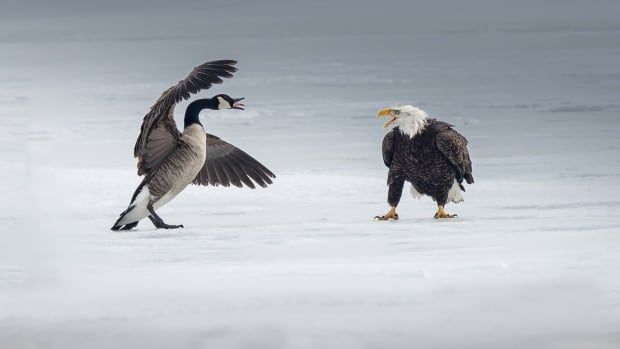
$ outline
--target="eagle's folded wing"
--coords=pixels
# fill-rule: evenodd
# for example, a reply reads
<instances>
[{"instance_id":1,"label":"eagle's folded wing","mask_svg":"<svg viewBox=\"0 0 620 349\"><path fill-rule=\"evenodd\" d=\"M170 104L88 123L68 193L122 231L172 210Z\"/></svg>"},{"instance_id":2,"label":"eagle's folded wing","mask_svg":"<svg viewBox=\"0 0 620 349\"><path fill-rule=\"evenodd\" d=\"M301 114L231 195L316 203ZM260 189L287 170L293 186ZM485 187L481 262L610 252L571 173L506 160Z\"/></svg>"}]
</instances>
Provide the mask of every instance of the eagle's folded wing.
<instances>
[{"instance_id":1,"label":"eagle's folded wing","mask_svg":"<svg viewBox=\"0 0 620 349\"><path fill-rule=\"evenodd\" d=\"M390 167L391 164L394 156L394 142L395 132L397 132L393 129L385 135L382 144L382 154L384 163L386 167Z\"/></svg>"},{"instance_id":2,"label":"eagle's folded wing","mask_svg":"<svg viewBox=\"0 0 620 349\"><path fill-rule=\"evenodd\" d=\"M441 132L437 135L436 142L438 148L454 167L457 173L457 178L460 182L464 178L469 184L473 183L472 166L467 147L468 143L467 139L455 130L450 128Z\"/></svg>"}]
</instances>

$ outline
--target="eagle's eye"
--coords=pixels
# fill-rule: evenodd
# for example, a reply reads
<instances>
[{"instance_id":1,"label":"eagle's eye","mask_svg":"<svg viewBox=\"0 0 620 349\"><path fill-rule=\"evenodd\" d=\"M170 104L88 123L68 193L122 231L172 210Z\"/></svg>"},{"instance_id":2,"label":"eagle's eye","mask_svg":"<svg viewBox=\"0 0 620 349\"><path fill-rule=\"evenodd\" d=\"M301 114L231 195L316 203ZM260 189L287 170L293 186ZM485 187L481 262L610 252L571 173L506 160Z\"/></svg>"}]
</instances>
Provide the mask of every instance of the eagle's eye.
<instances>
[{"instance_id":1,"label":"eagle's eye","mask_svg":"<svg viewBox=\"0 0 620 349\"><path fill-rule=\"evenodd\" d=\"M393 111L394 115L399 115L400 114L400 110L397 109Z\"/></svg>"}]
</instances>

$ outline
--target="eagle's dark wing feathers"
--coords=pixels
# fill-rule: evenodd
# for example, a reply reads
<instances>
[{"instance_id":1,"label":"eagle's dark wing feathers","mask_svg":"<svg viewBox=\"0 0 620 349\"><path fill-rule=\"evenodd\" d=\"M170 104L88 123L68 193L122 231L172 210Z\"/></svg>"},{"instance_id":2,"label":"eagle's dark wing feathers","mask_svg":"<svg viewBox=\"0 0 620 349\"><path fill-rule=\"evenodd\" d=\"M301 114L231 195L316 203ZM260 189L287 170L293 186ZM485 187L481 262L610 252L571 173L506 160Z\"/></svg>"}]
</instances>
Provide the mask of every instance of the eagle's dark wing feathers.
<instances>
[{"instance_id":1,"label":"eagle's dark wing feathers","mask_svg":"<svg viewBox=\"0 0 620 349\"><path fill-rule=\"evenodd\" d=\"M226 187L233 185L241 188L244 185L253 189L255 188L254 181L263 188L272 183L272 179L276 177L272 172L259 162L249 155L240 149L222 140L218 137L207 133L207 138L206 161L199 173L192 183L199 185L222 185Z\"/></svg>"},{"instance_id":2,"label":"eagle's dark wing feathers","mask_svg":"<svg viewBox=\"0 0 620 349\"><path fill-rule=\"evenodd\" d=\"M181 135L176 126L173 116L174 106L183 100L188 99L190 95L209 88L214 84L222 83L222 78L230 78L237 69L233 66L238 62L232 60L219 60L205 63L195 67L187 77L165 91L162 94L144 117L140 133L134 147L134 156L138 158L138 175L151 173L168 155L176 146Z\"/></svg>"},{"instance_id":3,"label":"eagle's dark wing feathers","mask_svg":"<svg viewBox=\"0 0 620 349\"><path fill-rule=\"evenodd\" d=\"M387 133L384 137L382 144L382 154L384 163L386 167L390 167L392 160L394 156L395 148L394 139L395 135L395 131L391 129L391 131Z\"/></svg>"},{"instance_id":4,"label":"eagle's dark wing feathers","mask_svg":"<svg viewBox=\"0 0 620 349\"><path fill-rule=\"evenodd\" d=\"M457 175L457 179L460 183L464 178L471 185L474 181L472 174L472 166L467 147L468 143L467 139L455 130L450 128L437 134L436 143L438 148L454 167Z\"/></svg>"}]
</instances>

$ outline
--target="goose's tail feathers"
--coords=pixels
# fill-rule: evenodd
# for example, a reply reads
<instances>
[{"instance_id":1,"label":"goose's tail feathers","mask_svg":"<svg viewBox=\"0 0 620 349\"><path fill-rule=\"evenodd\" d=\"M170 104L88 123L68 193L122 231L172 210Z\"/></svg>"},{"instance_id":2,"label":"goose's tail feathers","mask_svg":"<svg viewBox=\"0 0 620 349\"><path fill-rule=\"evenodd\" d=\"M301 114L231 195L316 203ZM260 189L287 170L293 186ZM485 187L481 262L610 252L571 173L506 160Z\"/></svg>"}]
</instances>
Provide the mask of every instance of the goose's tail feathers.
<instances>
[{"instance_id":1,"label":"goose's tail feathers","mask_svg":"<svg viewBox=\"0 0 620 349\"><path fill-rule=\"evenodd\" d=\"M111 230L115 231L122 230L129 230L137 226L138 222L149 215L147 206L150 199L150 193L146 184L146 179L138 187L134 193L130 204L128 208L120 214L120 216L114 224Z\"/></svg>"}]
</instances>

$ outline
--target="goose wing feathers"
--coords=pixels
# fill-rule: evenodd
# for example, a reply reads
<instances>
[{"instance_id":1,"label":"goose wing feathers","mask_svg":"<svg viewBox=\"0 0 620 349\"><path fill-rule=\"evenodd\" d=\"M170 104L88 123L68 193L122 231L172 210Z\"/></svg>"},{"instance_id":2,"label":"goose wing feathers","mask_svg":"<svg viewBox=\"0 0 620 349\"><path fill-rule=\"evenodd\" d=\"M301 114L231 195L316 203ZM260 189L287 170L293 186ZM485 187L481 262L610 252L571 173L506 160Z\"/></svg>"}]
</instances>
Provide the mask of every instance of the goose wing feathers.
<instances>
[{"instance_id":1,"label":"goose wing feathers","mask_svg":"<svg viewBox=\"0 0 620 349\"><path fill-rule=\"evenodd\" d=\"M138 158L138 175L149 174L157 167L176 146L181 134L177 128L173 115L175 105L201 90L209 89L214 84L218 84L223 82L222 78L231 78L237 69L233 66L238 62L232 60L219 60L204 63L194 68L188 76L162 93L162 94L144 117L140 133L134 147L134 156Z\"/></svg>"},{"instance_id":2,"label":"goose wing feathers","mask_svg":"<svg viewBox=\"0 0 620 349\"><path fill-rule=\"evenodd\" d=\"M246 186L255 189L255 183L262 187L265 187L270 184L275 176L272 172L254 158L235 146L224 141L218 137L207 133L207 141L206 160L204 165L192 183L199 185L209 185L216 186L221 185L227 187L231 185L238 187Z\"/></svg>"}]
</instances>

